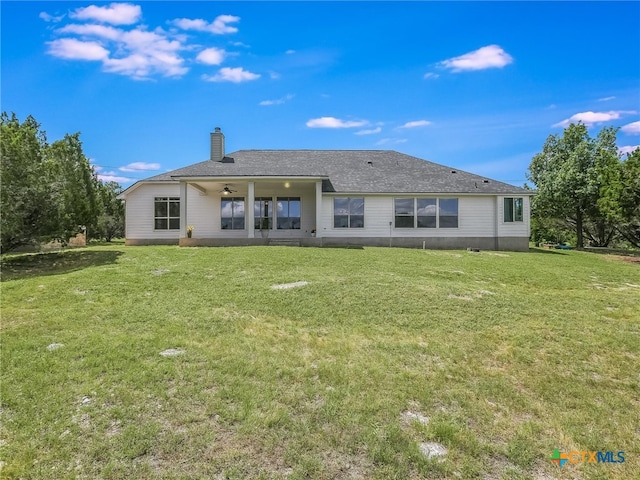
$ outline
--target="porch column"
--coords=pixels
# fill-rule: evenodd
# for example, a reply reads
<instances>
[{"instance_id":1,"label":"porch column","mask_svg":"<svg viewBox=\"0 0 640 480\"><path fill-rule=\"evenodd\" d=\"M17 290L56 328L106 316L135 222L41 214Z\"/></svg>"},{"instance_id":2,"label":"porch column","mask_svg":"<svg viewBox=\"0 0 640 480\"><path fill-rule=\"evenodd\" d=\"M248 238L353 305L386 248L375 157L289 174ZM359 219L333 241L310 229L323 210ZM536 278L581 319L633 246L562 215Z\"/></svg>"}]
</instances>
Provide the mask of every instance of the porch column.
<instances>
[{"instance_id":1,"label":"porch column","mask_svg":"<svg viewBox=\"0 0 640 480\"><path fill-rule=\"evenodd\" d=\"M315 183L316 197L316 217L315 221L316 225L316 237L318 238L323 236L322 223L322 181L320 180Z\"/></svg>"},{"instance_id":2,"label":"porch column","mask_svg":"<svg viewBox=\"0 0 640 480\"><path fill-rule=\"evenodd\" d=\"M179 238L186 238L187 220L187 196L188 184L184 181L180 181L180 233Z\"/></svg>"},{"instance_id":3,"label":"porch column","mask_svg":"<svg viewBox=\"0 0 640 480\"><path fill-rule=\"evenodd\" d=\"M255 224L254 226L255 219L254 214L255 186L255 182L248 182L248 196L247 203L245 207L245 217L246 223L248 230L248 238L255 238Z\"/></svg>"}]
</instances>

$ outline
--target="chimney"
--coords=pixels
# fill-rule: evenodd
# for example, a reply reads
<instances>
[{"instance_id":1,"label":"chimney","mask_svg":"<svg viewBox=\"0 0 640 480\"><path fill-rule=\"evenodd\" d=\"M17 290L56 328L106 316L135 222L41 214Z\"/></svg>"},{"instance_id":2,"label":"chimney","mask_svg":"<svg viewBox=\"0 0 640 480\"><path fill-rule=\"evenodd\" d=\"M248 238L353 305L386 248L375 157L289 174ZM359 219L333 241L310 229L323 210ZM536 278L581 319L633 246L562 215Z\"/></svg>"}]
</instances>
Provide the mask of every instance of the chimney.
<instances>
[{"instance_id":1,"label":"chimney","mask_svg":"<svg viewBox=\"0 0 640 480\"><path fill-rule=\"evenodd\" d=\"M220 127L215 127L215 131L210 134L210 160L213 161L221 162L225 156L224 141L224 136L221 131Z\"/></svg>"}]
</instances>

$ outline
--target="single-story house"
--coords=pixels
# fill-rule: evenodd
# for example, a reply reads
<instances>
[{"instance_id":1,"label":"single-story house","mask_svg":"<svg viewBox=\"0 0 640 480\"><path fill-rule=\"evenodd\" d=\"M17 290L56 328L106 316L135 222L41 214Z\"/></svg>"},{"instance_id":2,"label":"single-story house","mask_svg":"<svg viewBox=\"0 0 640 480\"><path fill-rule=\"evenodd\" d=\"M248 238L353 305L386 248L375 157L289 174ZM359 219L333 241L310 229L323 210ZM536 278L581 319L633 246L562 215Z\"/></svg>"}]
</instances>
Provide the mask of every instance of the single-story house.
<instances>
[{"instance_id":1,"label":"single-story house","mask_svg":"<svg viewBox=\"0 0 640 480\"><path fill-rule=\"evenodd\" d=\"M217 128L210 135L210 156L208 160L138 181L119 195L126 203L126 245L163 244L222 246L284 244L312 246L362 245L460 249L473 248L496 250L528 250L530 230L530 191L504 183L393 151L383 150L242 150L225 154L223 133Z\"/></svg>"}]
</instances>

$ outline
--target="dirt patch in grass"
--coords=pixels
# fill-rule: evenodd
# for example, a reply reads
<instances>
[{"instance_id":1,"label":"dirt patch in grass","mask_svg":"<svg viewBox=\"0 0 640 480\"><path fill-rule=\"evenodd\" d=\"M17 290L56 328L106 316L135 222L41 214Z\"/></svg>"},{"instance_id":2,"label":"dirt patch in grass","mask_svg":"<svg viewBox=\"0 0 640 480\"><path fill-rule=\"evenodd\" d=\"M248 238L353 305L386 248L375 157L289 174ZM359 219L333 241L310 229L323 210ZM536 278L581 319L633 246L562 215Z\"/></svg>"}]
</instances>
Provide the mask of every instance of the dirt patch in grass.
<instances>
[{"instance_id":1,"label":"dirt patch in grass","mask_svg":"<svg viewBox=\"0 0 640 480\"><path fill-rule=\"evenodd\" d=\"M640 256L613 256L615 257L619 260L624 261L624 262L633 264L640 265Z\"/></svg>"}]
</instances>

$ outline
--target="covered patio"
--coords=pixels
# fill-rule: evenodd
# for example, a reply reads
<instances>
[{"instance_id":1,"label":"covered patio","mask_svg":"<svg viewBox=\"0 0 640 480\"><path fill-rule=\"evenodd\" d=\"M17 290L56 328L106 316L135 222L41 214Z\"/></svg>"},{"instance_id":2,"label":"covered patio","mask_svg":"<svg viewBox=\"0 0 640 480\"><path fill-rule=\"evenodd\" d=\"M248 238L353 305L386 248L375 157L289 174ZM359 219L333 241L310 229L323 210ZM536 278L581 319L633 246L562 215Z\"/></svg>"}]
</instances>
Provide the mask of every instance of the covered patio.
<instances>
[{"instance_id":1,"label":"covered patio","mask_svg":"<svg viewBox=\"0 0 640 480\"><path fill-rule=\"evenodd\" d=\"M316 226L322 215L322 178L281 177L267 178L210 178L180 178L179 215L180 228L179 246L267 245L272 244L320 245L322 235Z\"/></svg>"}]
</instances>

